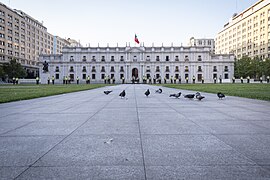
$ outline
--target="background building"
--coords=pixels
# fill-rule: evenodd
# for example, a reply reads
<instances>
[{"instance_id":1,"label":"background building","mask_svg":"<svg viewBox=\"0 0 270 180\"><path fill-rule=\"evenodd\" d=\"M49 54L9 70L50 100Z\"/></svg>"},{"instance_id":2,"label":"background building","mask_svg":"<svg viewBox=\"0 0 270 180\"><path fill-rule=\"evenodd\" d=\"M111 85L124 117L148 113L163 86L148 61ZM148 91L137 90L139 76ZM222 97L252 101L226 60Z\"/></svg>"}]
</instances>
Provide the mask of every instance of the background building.
<instances>
[{"instance_id":1,"label":"background building","mask_svg":"<svg viewBox=\"0 0 270 180\"><path fill-rule=\"evenodd\" d=\"M68 41L61 38L53 35L47 32L47 28L40 22L20 10L14 10L1 3L0 4L0 65L4 63L8 63L11 59L15 58L27 71L29 77L34 77L38 74L39 60L39 54L60 54L63 46L67 46L70 44Z\"/></svg>"},{"instance_id":2,"label":"background building","mask_svg":"<svg viewBox=\"0 0 270 180\"><path fill-rule=\"evenodd\" d=\"M225 24L223 29L219 32L216 38L216 53L221 54L227 54L231 53L235 54L238 59L244 56L248 56L252 58L258 55L262 59L270 57L270 0L261 0L256 3L242 12L238 14L234 14L230 21L226 24Z\"/></svg>"},{"instance_id":3,"label":"background building","mask_svg":"<svg viewBox=\"0 0 270 180\"><path fill-rule=\"evenodd\" d=\"M193 37L191 37L188 44L190 46L205 47L210 47L211 53L215 54L215 43L214 39L209 38L205 38L197 39Z\"/></svg>"},{"instance_id":4,"label":"background building","mask_svg":"<svg viewBox=\"0 0 270 180\"><path fill-rule=\"evenodd\" d=\"M42 69L42 64L40 64L41 83L47 83L47 78L55 77L57 83L62 83L65 76L70 77L71 81L73 81L78 77L81 81L85 81L88 76L91 78L91 82L103 82L105 77L115 78L116 82L121 82L122 77L126 78L126 82L131 82L132 77L141 79L145 76L148 78L161 78L163 83L165 77L168 81L171 77L179 79L181 77L182 83L185 82L185 78L188 78L191 83L193 76L196 78L196 82L201 82L202 78L207 82L213 82L213 79L221 77L225 81L229 81L233 77L234 69L234 55L213 55L210 51L210 47L199 47L195 46L191 47L178 47L174 46L168 47L146 47L142 46L138 47L132 47L128 46L124 47L64 47L61 55L40 55L40 62L45 62L49 63L49 73L44 73Z\"/></svg>"}]
</instances>

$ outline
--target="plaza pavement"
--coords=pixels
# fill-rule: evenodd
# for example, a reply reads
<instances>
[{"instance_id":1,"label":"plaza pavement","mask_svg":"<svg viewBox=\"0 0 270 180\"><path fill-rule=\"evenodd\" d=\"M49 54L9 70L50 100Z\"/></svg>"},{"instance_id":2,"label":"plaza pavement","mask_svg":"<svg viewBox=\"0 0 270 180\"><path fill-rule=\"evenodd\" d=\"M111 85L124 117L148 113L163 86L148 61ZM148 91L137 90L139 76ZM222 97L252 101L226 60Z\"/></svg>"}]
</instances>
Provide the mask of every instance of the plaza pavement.
<instances>
[{"instance_id":1,"label":"plaza pavement","mask_svg":"<svg viewBox=\"0 0 270 180\"><path fill-rule=\"evenodd\" d=\"M160 94L153 93L158 87L146 85L130 85L126 84L67 94L9 103L0 104L0 179L130 179L246 179L270 179L270 102L228 96L223 100L219 100L215 94L202 93L206 98L201 101L169 98L169 93L176 93L180 90L163 88L164 93ZM125 88L128 97L122 100L118 95ZM152 94L147 98L144 94L148 87ZM114 90L108 95L103 94L103 90ZM183 94L195 92L182 90Z\"/></svg>"}]
</instances>

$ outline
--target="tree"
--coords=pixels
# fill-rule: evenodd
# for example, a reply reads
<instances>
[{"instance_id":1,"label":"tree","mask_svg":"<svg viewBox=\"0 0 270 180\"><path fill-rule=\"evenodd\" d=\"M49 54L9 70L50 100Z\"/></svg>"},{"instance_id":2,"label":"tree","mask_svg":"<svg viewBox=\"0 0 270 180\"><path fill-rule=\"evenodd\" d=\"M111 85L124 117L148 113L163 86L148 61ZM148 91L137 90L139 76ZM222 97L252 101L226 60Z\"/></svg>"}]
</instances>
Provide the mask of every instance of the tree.
<instances>
[{"instance_id":1,"label":"tree","mask_svg":"<svg viewBox=\"0 0 270 180\"><path fill-rule=\"evenodd\" d=\"M270 59L268 58L263 60L258 57L256 57L252 59L248 57L242 57L242 58L235 61L235 77L238 78L242 77L245 78L248 76L255 79L258 79L263 76L270 76Z\"/></svg>"},{"instance_id":2,"label":"tree","mask_svg":"<svg viewBox=\"0 0 270 180\"><path fill-rule=\"evenodd\" d=\"M3 68L6 75L7 73L9 79L10 78L17 77L19 78L23 78L27 75L25 70L21 65L21 64L16 62L16 59L12 59L9 63L5 64L4 64Z\"/></svg>"}]
</instances>

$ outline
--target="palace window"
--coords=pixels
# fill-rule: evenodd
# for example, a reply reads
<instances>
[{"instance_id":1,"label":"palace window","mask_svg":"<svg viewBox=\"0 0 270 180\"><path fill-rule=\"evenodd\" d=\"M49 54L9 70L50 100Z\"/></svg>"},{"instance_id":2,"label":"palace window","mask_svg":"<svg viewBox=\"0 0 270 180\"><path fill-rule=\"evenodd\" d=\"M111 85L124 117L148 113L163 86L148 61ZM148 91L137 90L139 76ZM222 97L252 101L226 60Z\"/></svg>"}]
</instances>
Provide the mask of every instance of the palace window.
<instances>
[{"instance_id":1,"label":"palace window","mask_svg":"<svg viewBox=\"0 0 270 180\"><path fill-rule=\"evenodd\" d=\"M70 68L70 72L74 72L74 69L72 65Z\"/></svg>"},{"instance_id":2,"label":"palace window","mask_svg":"<svg viewBox=\"0 0 270 180\"><path fill-rule=\"evenodd\" d=\"M101 61L104 62L105 62L105 56L102 56Z\"/></svg>"},{"instance_id":3,"label":"palace window","mask_svg":"<svg viewBox=\"0 0 270 180\"><path fill-rule=\"evenodd\" d=\"M175 61L179 61L179 56L175 56Z\"/></svg>"},{"instance_id":4,"label":"palace window","mask_svg":"<svg viewBox=\"0 0 270 180\"><path fill-rule=\"evenodd\" d=\"M92 67L92 72L96 72L95 66Z\"/></svg>"},{"instance_id":5,"label":"palace window","mask_svg":"<svg viewBox=\"0 0 270 180\"><path fill-rule=\"evenodd\" d=\"M201 66L198 66L198 72L202 72L202 70Z\"/></svg>"},{"instance_id":6,"label":"palace window","mask_svg":"<svg viewBox=\"0 0 270 180\"><path fill-rule=\"evenodd\" d=\"M189 59L188 55L185 55L185 61L189 61Z\"/></svg>"},{"instance_id":7,"label":"palace window","mask_svg":"<svg viewBox=\"0 0 270 180\"><path fill-rule=\"evenodd\" d=\"M86 56L83 56L82 61L85 62L86 62Z\"/></svg>"},{"instance_id":8,"label":"palace window","mask_svg":"<svg viewBox=\"0 0 270 180\"><path fill-rule=\"evenodd\" d=\"M95 80L96 79L96 75L94 74L92 74L92 79Z\"/></svg>"},{"instance_id":9,"label":"palace window","mask_svg":"<svg viewBox=\"0 0 270 180\"><path fill-rule=\"evenodd\" d=\"M156 61L160 61L159 56L156 56Z\"/></svg>"},{"instance_id":10,"label":"palace window","mask_svg":"<svg viewBox=\"0 0 270 180\"><path fill-rule=\"evenodd\" d=\"M202 61L201 55L198 55L198 61Z\"/></svg>"},{"instance_id":11,"label":"palace window","mask_svg":"<svg viewBox=\"0 0 270 180\"><path fill-rule=\"evenodd\" d=\"M188 66L185 66L185 72L188 72L189 70Z\"/></svg>"},{"instance_id":12,"label":"palace window","mask_svg":"<svg viewBox=\"0 0 270 180\"><path fill-rule=\"evenodd\" d=\"M82 72L87 72L87 71L85 66L83 66Z\"/></svg>"},{"instance_id":13,"label":"palace window","mask_svg":"<svg viewBox=\"0 0 270 180\"><path fill-rule=\"evenodd\" d=\"M165 72L170 72L169 67L170 66L166 66L166 68Z\"/></svg>"},{"instance_id":14,"label":"palace window","mask_svg":"<svg viewBox=\"0 0 270 180\"><path fill-rule=\"evenodd\" d=\"M70 62L74 62L74 57L72 56L70 56Z\"/></svg>"},{"instance_id":15,"label":"palace window","mask_svg":"<svg viewBox=\"0 0 270 180\"><path fill-rule=\"evenodd\" d=\"M59 72L59 66L56 66L55 72Z\"/></svg>"},{"instance_id":16,"label":"palace window","mask_svg":"<svg viewBox=\"0 0 270 180\"><path fill-rule=\"evenodd\" d=\"M92 56L92 61L95 62L96 61L95 56Z\"/></svg>"},{"instance_id":17,"label":"palace window","mask_svg":"<svg viewBox=\"0 0 270 180\"><path fill-rule=\"evenodd\" d=\"M160 67L158 65L156 68L156 72L160 72Z\"/></svg>"},{"instance_id":18,"label":"palace window","mask_svg":"<svg viewBox=\"0 0 270 180\"><path fill-rule=\"evenodd\" d=\"M213 66L213 72L217 72L217 66Z\"/></svg>"},{"instance_id":19,"label":"palace window","mask_svg":"<svg viewBox=\"0 0 270 180\"><path fill-rule=\"evenodd\" d=\"M124 72L124 69L122 65L120 68L120 72Z\"/></svg>"},{"instance_id":20,"label":"palace window","mask_svg":"<svg viewBox=\"0 0 270 180\"><path fill-rule=\"evenodd\" d=\"M169 61L169 55L168 57L167 55L165 60L168 61Z\"/></svg>"},{"instance_id":21,"label":"palace window","mask_svg":"<svg viewBox=\"0 0 270 180\"><path fill-rule=\"evenodd\" d=\"M229 71L228 66L225 66L224 69L225 72L228 72Z\"/></svg>"},{"instance_id":22,"label":"palace window","mask_svg":"<svg viewBox=\"0 0 270 180\"><path fill-rule=\"evenodd\" d=\"M101 68L101 72L105 72L105 67L103 65Z\"/></svg>"},{"instance_id":23,"label":"palace window","mask_svg":"<svg viewBox=\"0 0 270 180\"><path fill-rule=\"evenodd\" d=\"M179 66L176 66L175 68L175 72L179 72Z\"/></svg>"},{"instance_id":24,"label":"palace window","mask_svg":"<svg viewBox=\"0 0 270 180\"><path fill-rule=\"evenodd\" d=\"M120 58L120 61L124 61L124 57L122 55Z\"/></svg>"},{"instance_id":25,"label":"palace window","mask_svg":"<svg viewBox=\"0 0 270 180\"><path fill-rule=\"evenodd\" d=\"M114 61L114 56L111 56L111 61Z\"/></svg>"},{"instance_id":26,"label":"palace window","mask_svg":"<svg viewBox=\"0 0 270 180\"><path fill-rule=\"evenodd\" d=\"M111 68L110 72L115 72L114 67L112 65Z\"/></svg>"}]
</instances>

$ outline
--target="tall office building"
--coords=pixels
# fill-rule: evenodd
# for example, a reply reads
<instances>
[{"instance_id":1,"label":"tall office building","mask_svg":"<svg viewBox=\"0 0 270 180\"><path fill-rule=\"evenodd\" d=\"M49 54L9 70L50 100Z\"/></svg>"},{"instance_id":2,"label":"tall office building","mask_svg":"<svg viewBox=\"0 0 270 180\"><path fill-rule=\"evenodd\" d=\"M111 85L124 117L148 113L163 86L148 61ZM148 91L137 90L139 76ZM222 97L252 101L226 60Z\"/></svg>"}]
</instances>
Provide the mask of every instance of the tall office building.
<instances>
[{"instance_id":1,"label":"tall office building","mask_svg":"<svg viewBox=\"0 0 270 180\"><path fill-rule=\"evenodd\" d=\"M1 3L0 4L0 65L4 63L8 63L11 59L15 59L27 70L28 76L33 77L37 75L39 66L39 54L60 54L63 46L69 46L69 42L57 36L55 36L47 32L47 28L43 24L27 14L20 10L14 10Z\"/></svg>"},{"instance_id":2,"label":"tall office building","mask_svg":"<svg viewBox=\"0 0 270 180\"><path fill-rule=\"evenodd\" d=\"M227 54L231 53L235 54L238 59L244 56L248 56L252 58L257 56L262 59L270 57L270 0L260 0L250 7L238 14L234 14L230 21L224 25L223 29L219 32L216 38L216 54Z\"/></svg>"}]
</instances>

